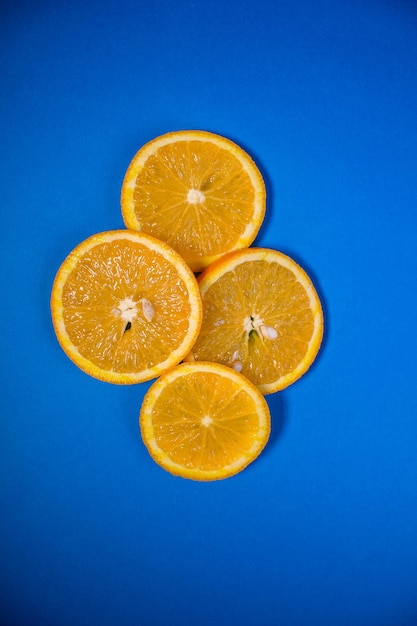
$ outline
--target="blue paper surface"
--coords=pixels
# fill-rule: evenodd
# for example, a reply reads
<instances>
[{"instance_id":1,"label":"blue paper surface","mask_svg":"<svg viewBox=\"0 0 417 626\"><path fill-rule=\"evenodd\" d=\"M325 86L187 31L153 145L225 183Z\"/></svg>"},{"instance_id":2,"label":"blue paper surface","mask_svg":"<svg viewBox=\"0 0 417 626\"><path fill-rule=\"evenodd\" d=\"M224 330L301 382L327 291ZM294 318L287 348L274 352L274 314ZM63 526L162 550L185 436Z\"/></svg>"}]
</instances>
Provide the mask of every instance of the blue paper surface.
<instances>
[{"instance_id":1,"label":"blue paper surface","mask_svg":"<svg viewBox=\"0 0 417 626\"><path fill-rule=\"evenodd\" d=\"M417 5L405 0L188 1L8 2L1 2L1 179L2 319L0 473L0 623L9 626L131 626L414 626L417 622L417 281ZM122 178L133 155L145 142L167 131L192 128L214 131L242 144L258 163L267 184L267 217L255 243L289 253L310 273L323 301L326 327L323 347L312 369L290 388L267 398L272 414L272 437L263 455L244 472L227 480L205 484L174 478L153 462L141 441L137 421L142 398L151 383L122 387L99 382L78 370L61 351L52 329L49 306L50 288L59 265L75 245L95 232L123 227L119 199Z\"/></svg>"}]
</instances>

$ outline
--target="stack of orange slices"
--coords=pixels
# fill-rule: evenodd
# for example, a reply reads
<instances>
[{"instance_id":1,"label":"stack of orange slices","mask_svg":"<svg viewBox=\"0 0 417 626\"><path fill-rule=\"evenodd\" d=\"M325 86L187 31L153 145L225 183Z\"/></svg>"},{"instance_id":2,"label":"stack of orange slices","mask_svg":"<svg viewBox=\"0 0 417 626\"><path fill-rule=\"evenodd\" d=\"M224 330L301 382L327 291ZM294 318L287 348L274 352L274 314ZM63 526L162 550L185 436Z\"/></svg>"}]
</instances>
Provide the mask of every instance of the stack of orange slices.
<instances>
[{"instance_id":1,"label":"stack of orange slices","mask_svg":"<svg viewBox=\"0 0 417 626\"><path fill-rule=\"evenodd\" d=\"M179 131L163 135L144 145L133 157L122 183L121 207L126 229L109 231L93 235L78 245L61 264L52 287L51 307L54 330L64 351L79 368L100 380L122 384L137 383L157 378L146 394L140 413L140 429L144 443L155 461L172 474L196 480L217 480L236 474L257 458L269 439L270 413L264 395L284 389L303 375L315 359L323 336L323 315L319 297L308 275L295 261L277 250L251 247L265 216L266 196L263 178L253 159L237 144L219 135L203 131Z\"/></svg>"}]
</instances>

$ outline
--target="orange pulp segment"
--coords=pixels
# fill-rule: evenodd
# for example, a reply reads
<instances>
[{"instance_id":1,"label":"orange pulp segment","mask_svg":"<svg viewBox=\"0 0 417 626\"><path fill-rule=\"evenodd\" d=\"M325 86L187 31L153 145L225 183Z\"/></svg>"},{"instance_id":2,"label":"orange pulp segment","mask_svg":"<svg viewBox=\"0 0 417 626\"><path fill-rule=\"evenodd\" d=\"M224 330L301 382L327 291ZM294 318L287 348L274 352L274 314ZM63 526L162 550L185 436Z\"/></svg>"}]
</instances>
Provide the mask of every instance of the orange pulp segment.
<instances>
[{"instance_id":1,"label":"orange pulp segment","mask_svg":"<svg viewBox=\"0 0 417 626\"><path fill-rule=\"evenodd\" d=\"M96 378L113 383L135 383L151 379L180 362L193 345L201 325L202 305L195 277L183 259L166 244L146 234L124 230L116 230L93 235L77 246L65 260L58 271L52 288L51 303L52 318L57 338L69 358L84 371Z\"/></svg>"},{"instance_id":2,"label":"orange pulp segment","mask_svg":"<svg viewBox=\"0 0 417 626\"><path fill-rule=\"evenodd\" d=\"M134 156L126 172L122 186L121 199L122 214L127 228L147 232L166 242L178 252L195 272L200 271L221 256L230 251L247 247L254 241L264 218L266 197L264 181L258 168L250 156L238 145L222 136L205 131L191 130L167 133L145 144Z\"/></svg>"},{"instance_id":3,"label":"orange pulp segment","mask_svg":"<svg viewBox=\"0 0 417 626\"><path fill-rule=\"evenodd\" d=\"M262 394L245 377L222 365L211 363L182 363L161 376L151 387L145 396L140 413L140 427L143 440L154 460L166 470L175 475L195 480L208 481L226 478L240 472L258 456L266 444L270 433L270 415L268 406Z\"/></svg>"},{"instance_id":4,"label":"orange pulp segment","mask_svg":"<svg viewBox=\"0 0 417 626\"><path fill-rule=\"evenodd\" d=\"M203 301L203 322L199 336L186 360L212 361L224 364L242 373L257 386L262 393L267 394L283 389L301 377L311 365L319 349L323 333L323 315L319 297L308 275L295 261L278 251L264 248L252 248L229 254L206 269L198 279Z\"/></svg>"}]
</instances>

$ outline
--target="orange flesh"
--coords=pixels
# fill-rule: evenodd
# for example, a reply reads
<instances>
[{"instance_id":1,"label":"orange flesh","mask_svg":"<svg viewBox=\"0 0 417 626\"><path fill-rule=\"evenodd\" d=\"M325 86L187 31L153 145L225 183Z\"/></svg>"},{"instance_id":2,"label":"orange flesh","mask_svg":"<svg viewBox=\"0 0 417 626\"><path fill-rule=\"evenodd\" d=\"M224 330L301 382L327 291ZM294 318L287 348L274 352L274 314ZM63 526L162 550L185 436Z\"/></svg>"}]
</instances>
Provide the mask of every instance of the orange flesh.
<instances>
[{"instance_id":1,"label":"orange flesh","mask_svg":"<svg viewBox=\"0 0 417 626\"><path fill-rule=\"evenodd\" d=\"M245 172L239 160L228 151L208 142L193 140L179 142L163 146L147 159L143 168L137 176L134 193L135 211L141 230L148 232L165 241L182 254L187 251L187 261L204 256L218 255L233 247L245 231L248 224L252 219L255 194L249 175ZM198 190L204 197L204 201L188 202L189 190Z\"/></svg>"},{"instance_id":2,"label":"orange flesh","mask_svg":"<svg viewBox=\"0 0 417 626\"><path fill-rule=\"evenodd\" d=\"M255 402L251 396L236 383L210 372L198 372L179 377L163 390L152 409L152 421L156 443L173 462L188 469L198 469L204 471L209 471L224 467L238 460L252 449L259 432L259 419ZM209 421L209 425L204 425L205 420Z\"/></svg>"},{"instance_id":3,"label":"orange flesh","mask_svg":"<svg viewBox=\"0 0 417 626\"><path fill-rule=\"evenodd\" d=\"M241 264L226 273L203 292L203 324L198 339L192 350L193 357L197 360L212 360L232 367L238 360L242 365L241 373L248 377L255 385L268 384L293 371L306 355L314 327L314 318L309 299L304 289L290 270L278 264L260 260ZM245 330L244 319L249 323L251 317L261 319L262 323L277 330L277 338L273 340L264 337L254 329L250 332Z\"/></svg>"},{"instance_id":4,"label":"orange flesh","mask_svg":"<svg viewBox=\"0 0 417 626\"><path fill-rule=\"evenodd\" d=\"M188 329L188 320L191 314L187 288L172 266L164 257L136 242L124 240L96 245L85 254L68 276L62 295L64 323L70 339L81 355L103 369L124 373L136 372L153 366L168 358L174 349L183 341ZM151 322L146 319L139 304L136 317L129 324L117 310L120 303L127 298L139 303L144 298L154 303L155 314Z\"/></svg>"}]
</instances>

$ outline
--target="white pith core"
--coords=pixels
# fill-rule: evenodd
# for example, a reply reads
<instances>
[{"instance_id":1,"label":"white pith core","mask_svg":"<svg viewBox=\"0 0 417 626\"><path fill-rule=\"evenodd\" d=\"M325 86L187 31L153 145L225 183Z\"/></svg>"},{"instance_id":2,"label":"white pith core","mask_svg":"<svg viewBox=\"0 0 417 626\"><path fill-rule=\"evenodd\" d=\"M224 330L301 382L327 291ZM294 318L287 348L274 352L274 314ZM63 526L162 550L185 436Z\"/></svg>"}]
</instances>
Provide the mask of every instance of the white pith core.
<instances>
[{"instance_id":1,"label":"white pith core","mask_svg":"<svg viewBox=\"0 0 417 626\"><path fill-rule=\"evenodd\" d=\"M208 427L213 421L211 417L207 415L201 419L201 424L206 427Z\"/></svg>"},{"instance_id":2,"label":"white pith core","mask_svg":"<svg viewBox=\"0 0 417 626\"><path fill-rule=\"evenodd\" d=\"M136 303L129 296L121 300L118 306L114 311L115 314L120 316L124 321L128 322L132 322L137 316L138 311Z\"/></svg>"},{"instance_id":3,"label":"white pith core","mask_svg":"<svg viewBox=\"0 0 417 626\"><path fill-rule=\"evenodd\" d=\"M268 339L272 340L277 338L278 334L277 330L274 327L264 324L262 319L256 314L246 317L244 321L244 329L248 335L253 331L255 331L264 339Z\"/></svg>"},{"instance_id":4,"label":"white pith core","mask_svg":"<svg viewBox=\"0 0 417 626\"><path fill-rule=\"evenodd\" d=\"M191 204L201 203L205 201L205 196L200 190L196 189L189 189L187 197L187 201Z\"/></svg>"},{"instance_id":5,"label":"white pith core","mask_svg":"<svg viewBox=\"0 0 417 626\"><path fill-rule=\"evenodd\" d=\"M142 313L145 319L149 322L153 319L155 312L151 302L147 298L142 298L139 302L135 302L132 298L127 297L121 300L117 308L113 310L114 314L121 317L125 321L130 323L137 317L139 312L138 305L140 302L142 309Z\"/></svg>"}]
</instances>

